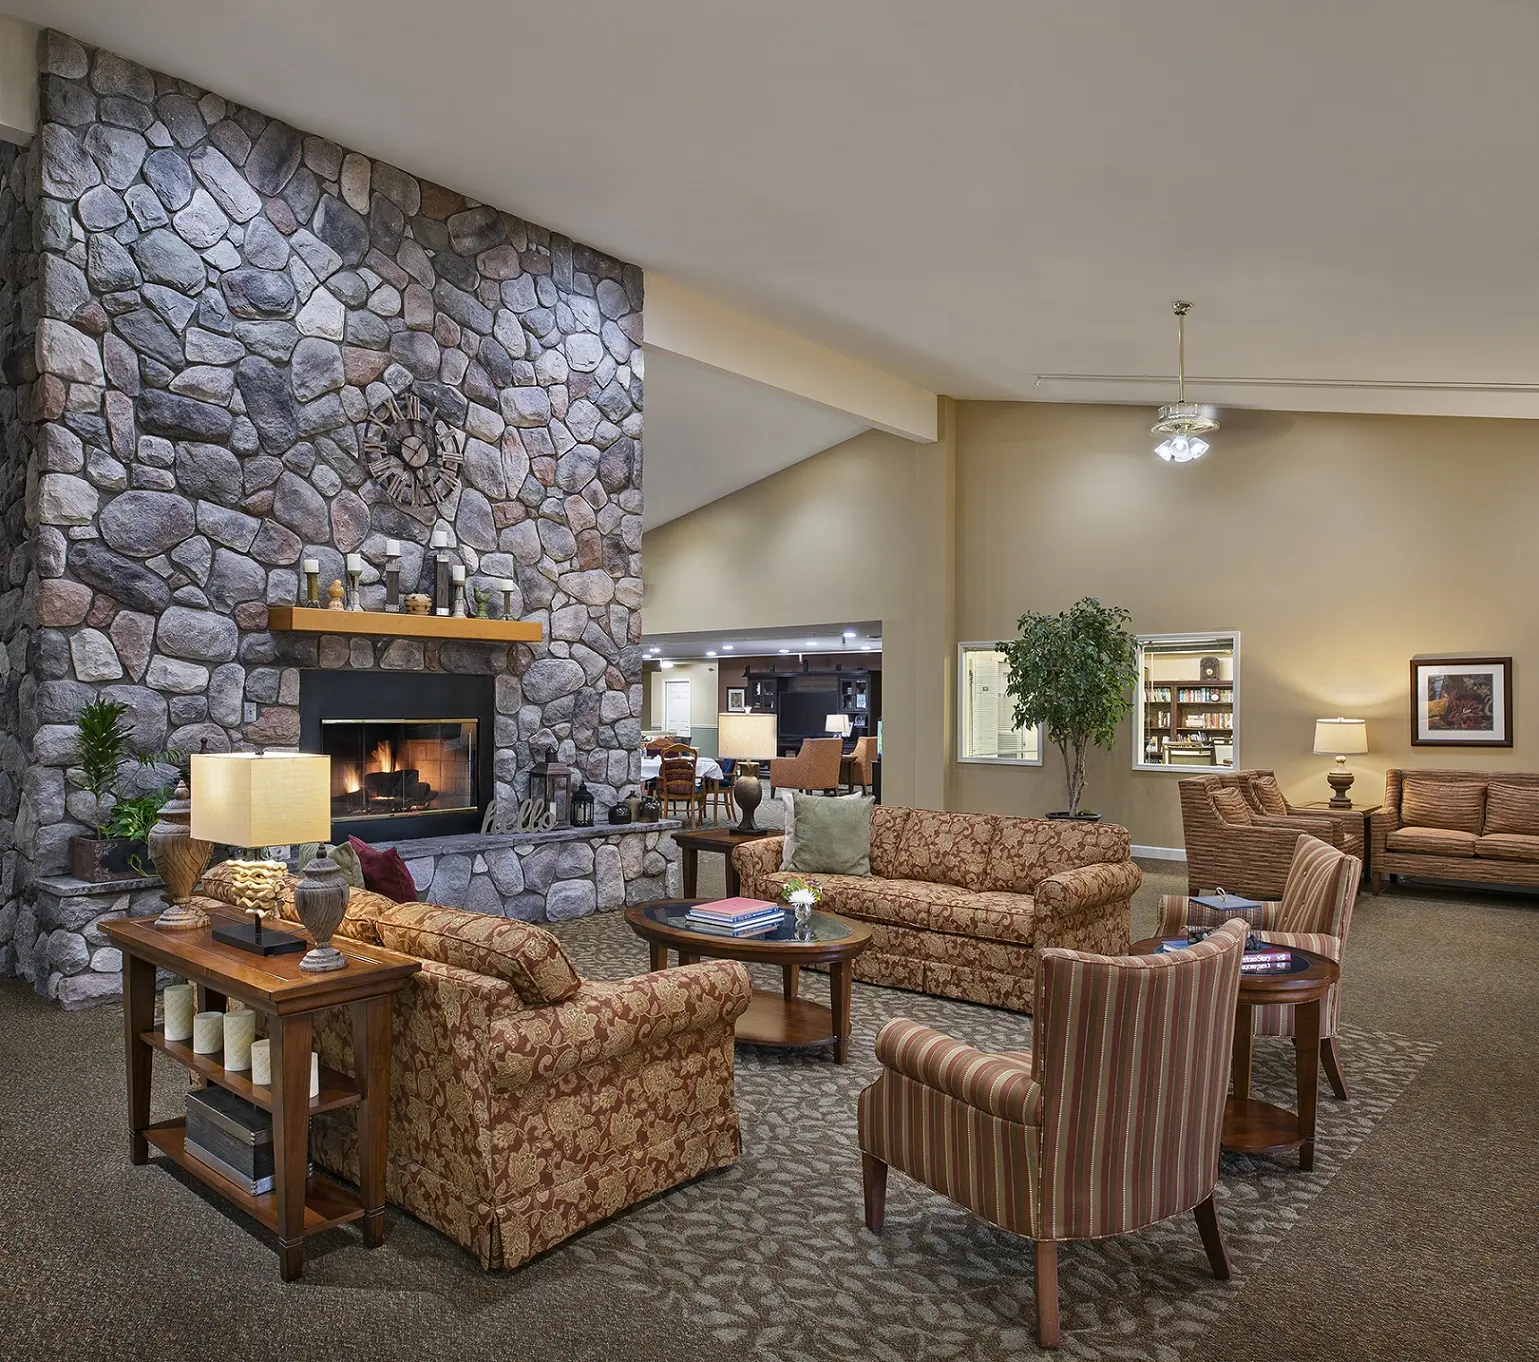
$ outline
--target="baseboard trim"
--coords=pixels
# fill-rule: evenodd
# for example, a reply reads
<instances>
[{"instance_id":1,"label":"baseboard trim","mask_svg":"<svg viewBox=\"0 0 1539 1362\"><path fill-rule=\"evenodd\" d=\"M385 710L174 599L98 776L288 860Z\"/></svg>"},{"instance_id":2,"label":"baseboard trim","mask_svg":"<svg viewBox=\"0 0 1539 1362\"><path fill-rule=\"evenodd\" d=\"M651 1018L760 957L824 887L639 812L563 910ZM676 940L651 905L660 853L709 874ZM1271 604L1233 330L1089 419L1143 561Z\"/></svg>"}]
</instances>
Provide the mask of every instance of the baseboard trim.
<instances>
[{"instance_id":1,"label":"baseboard trim","mask_svg":"<svg viewBox=\"0 0 1539 1362\"><path fill-rule=\"evenodd\" d=\"M1185 850L1181 847L1168 847L1132 845L1130 854L1135 858L1158 860L1178 861L1183 862L1187 859Z\"/></svg>"}]
</instances>

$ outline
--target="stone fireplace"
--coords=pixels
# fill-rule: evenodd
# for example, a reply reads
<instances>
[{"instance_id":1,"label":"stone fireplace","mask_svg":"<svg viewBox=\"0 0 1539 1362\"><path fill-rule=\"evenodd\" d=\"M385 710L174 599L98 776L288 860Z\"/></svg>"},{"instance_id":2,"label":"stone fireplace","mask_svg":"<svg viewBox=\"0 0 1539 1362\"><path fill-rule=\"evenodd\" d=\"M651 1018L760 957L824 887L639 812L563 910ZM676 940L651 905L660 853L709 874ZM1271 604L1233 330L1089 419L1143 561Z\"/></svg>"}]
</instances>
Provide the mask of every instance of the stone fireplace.
<instances>
[{"instance_id":1,"label":"stone fireplace","mask_svg":"<svg viewBox=\"0 0 1539 1362\"><path fill-rule=\"evenodd\" d=\"M489 798L520 798L536 751L553 745L606 806L639 778L642 386L641 271L565 237L177 79L48 31L40 37L40 130L27 148L0 146L1 521L6 557L0 592L0 973L21 972L48 994L87 996L81 973L115 969L86 898L61 880L69 837L86 829L93 810L73 781L75 717L98 694L123 704L137 744L148 749L346 748L359 785L342 776L336 829L374 838L380 815L407 841L476 828ZM317 560L323 588L359 553L364 606L381 606L387 543L399 544L404 590L427 585L429 540L444 536L472 594L512 580L512 615L541 625L542 642L505 644L270 630L267 607L298 602L305 560ZM562 898L565 913L617 902L610 857L524 847L529 877L502 869L498 900L486 860L419 857L445 885L468 884L479 908L540 917L563 864L598 887ZM438 681L473 685L475 709L379 708L380 684ZM361 706L327 716L347 723L311 734L308 694L334 677ZM626 862L638 877L662 875L655 831ZM407 476L429 437L441 454L427 479ZM137 888L102 911L149 911L154 899ZM390 432L407 431L403 464Z\"/></svg>"},{"instance_id":2,"label":"stone fireplace","mask_svg":"<svg viewBox=\"0 0 1539 1362\"><path fill-rule=\"evenodd\" d=\"M300 672L300 749L332 757L332 841L354 836L370 842L479 831L494 788L494 686L492 676L417 673L329 671L314 669Z\"/></svg>"}]
</instances>

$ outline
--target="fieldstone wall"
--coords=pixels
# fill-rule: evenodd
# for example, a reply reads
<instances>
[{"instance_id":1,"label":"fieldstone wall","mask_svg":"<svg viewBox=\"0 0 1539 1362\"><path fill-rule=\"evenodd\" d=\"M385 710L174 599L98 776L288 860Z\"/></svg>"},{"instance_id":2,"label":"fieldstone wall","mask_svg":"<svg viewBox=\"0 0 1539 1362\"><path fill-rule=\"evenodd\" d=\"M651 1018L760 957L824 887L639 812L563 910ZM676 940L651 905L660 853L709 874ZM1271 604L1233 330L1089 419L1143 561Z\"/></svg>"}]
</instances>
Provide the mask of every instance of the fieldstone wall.
<instances>
[{"instance_id":1,"label":"fieldstone wall","mask_svg":"<svg viewBox=\"0 0 1539 1362\"><path fill-rule=\"evenodd\" d=\"M683 825L677 819L622 827L568 828L528 834L473 834L382 843L399 851L423 901L534 922L566 920L675 895L678 891L678 849L670 833Z\"/></svg>"},{"instance_id":2,"label":"fieldstone wall","mask_svg":"<svg viewBox=\"0 0 1539 1362\"><path fill-rule=\"evenodd\" d=\"M7 351L5 524L7 579L0 619L8 646L0 814L15 812L0 918L0 968L32 973L36 941L13 942L17 908L39 875L58 870L92 810L68 781L75 714L96 693L125 702L139 743L213 749L296 746L300 668L465 670L496 675L496 791L513 798L537 748L549 744L586 775L602 805L639 777L641 538L642 277L635 267L203 90L49 31L40 38L41 120L35 143L8 168L0 198L7 287L18 304ZM265 607L299 598L301 558L321 559L323 582L342 574L342 554L363 553L365 605L381 603L385 540L403 541L405 582L416 584L432 529L449 529L472 585L514 578L516 614L545 626L547 643L513 646L269 634ZM361 429L374 406L410 391L426 399L466 437L461 486L431 519L409 515L388 500L361 456Z\"/></svg>"},{"instance_id":3,"label":"fieldstone wall","mask_svg":"<svg viewBox=\"0 0 1539 1362\"><path fill-rule=\"evenodd\" d=\"M17 938L34 940L32 971L35 990L41 995L56 999L65 1010L76 1010L122 997L122 953L108 941L102 926L112 919L158 915L165 908L159 879L130 879L108 883L89 883L70 876L42 876L36 881L34 896L22 906Z\"/></svg>"}]
</instances>

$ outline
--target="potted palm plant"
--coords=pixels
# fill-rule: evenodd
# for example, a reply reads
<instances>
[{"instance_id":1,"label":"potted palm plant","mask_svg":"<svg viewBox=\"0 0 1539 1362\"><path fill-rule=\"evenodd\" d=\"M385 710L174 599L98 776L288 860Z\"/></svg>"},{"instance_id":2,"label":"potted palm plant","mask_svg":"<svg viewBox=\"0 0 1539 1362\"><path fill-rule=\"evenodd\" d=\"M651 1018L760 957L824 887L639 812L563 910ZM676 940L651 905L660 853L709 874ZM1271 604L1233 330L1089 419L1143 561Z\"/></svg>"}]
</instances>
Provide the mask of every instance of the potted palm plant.
<instances>
[{"instance_id":1,"label":"potted palm plant","mask_svg":"<svg viewBox=\"0 0 1539 1362\"><path fill-rule=\"evenodd\" d=\"M1067 811L1049 813L1047 817L1093 820L1100 816L1079 809L1085 782L1085 756L1091 745L1110 749L1119 723L1131 711L1138 678L1136 637L1127 628L1131 615L1123 608L1104 605L1088 596L1057 616L1028 611L1017 620L1018 638L998 645L1010 665L1007 691L1014 704L1014 723L1022 729L1042 725L1047 741L1057 747L1064 763L1068 804Z\"/></svg>"},{"instance_id":2,"label":"potted palm plant","mask_svg":"<svg viewBox=\"0 0 1539 1362\"><path fill-rule=\"evenodd\" d=\"M147 835L171 791L167 785L124 797L119 789L125 767L133 763L142 768L178 763L184 754L176 751L142 752L132 746L132 732L122 720L128 706L99 698L85 704L77 717L79 765L70 772L71 781L93 797L92 817L96 833L95 837L76 835L69 840L70 870L76 878L93 882L153 874L148 861Z\"/></svg>"}]
</instances>

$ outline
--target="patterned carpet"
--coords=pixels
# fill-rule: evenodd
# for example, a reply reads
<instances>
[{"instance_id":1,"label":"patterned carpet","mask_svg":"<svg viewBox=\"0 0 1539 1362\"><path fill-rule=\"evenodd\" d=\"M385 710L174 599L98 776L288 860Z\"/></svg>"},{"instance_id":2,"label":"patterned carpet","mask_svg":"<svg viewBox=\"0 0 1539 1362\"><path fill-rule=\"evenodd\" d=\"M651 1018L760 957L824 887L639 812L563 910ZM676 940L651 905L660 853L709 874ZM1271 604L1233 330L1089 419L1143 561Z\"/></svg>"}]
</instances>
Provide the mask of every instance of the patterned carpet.
<instances>
[{"instance_id":1,"label":"patterned carpet","mask_svg":"<svg viewBox=\"0 0 1539 1362\"><path fill-rule=\"evenodd\" d=\"M987 1048L1028 1049L1031 1021L995 1010L856 983L852 1062L842 1068L812 1053L739 1047L737 1079L746 1150L739 1166L659 1199L574 1241L561 1251L618 1291L668 1295L668 1309L712 1341L766 1359L951 1359L967 1362L1035 1351L1031 1244L993 1229L895 1172L891 1181L885 1232L879 1239L864 1231L855 1126L856 1094L875 1076L874 1039L885 1020L907 1015ZM1188 1353L1416 1076L1437 1045L1346 1028L1342 1038L1354 1095L1348 1104L1322 1095L1315 1172L1303 1175L1292 1158L1225 1158L1218 1209L1236 1274L1229 1284L1212 1279L1191 1217L1180 1217L1129 1236L1060 1250L1064 1356L1088 1359L1171 1359ZM586 975L618 978L646 968L645 949L614 916L563 925L559 934ZM1293 1106L1292 1047L1287 1041L1257 1041L1256 1095ZM804 974L803 992L827 1000L827 978ZM778 972L759 968L755 984L778 988Z\"/></svg>"}]
</instances>

